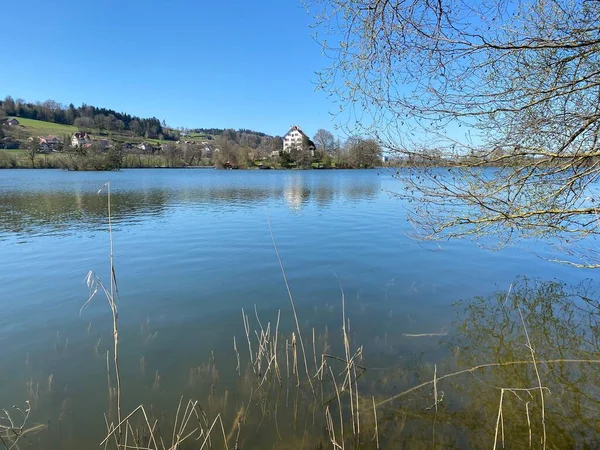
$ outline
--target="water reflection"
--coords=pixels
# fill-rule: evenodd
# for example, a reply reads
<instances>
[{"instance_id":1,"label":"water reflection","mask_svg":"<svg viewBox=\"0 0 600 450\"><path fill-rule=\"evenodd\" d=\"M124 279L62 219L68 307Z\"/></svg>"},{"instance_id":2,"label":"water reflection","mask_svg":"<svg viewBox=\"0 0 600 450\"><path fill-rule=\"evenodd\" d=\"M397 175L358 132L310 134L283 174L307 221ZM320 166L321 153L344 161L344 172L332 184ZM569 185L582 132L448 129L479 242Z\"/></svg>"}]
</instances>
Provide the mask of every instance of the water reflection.
<instances>
[{"instance_id":1,"label":"water reflection","mask_svg":"<svg viewBox=\"0 0 600 450\"><path fill-rule=\"evenodd\" d=\"M307 202L310 197L310 190L306 189L303 184L301 177L292 177L287 180L284 190L284 195L285 201L288 207L292 210L299 210L303 203Z\"/></svg>"},{"instance_id":2,"label":"water reflection","mask_svg":"<svg viewBox=\"0 0 600 450\"><path fill-rule=\"evenodd\" d=\"M126 172L113 182L112 214L116 223L126 224L145 220L154 216L164 215L168 209L192 206L223 211L242 207L281 202L292 211L297 211L309 204L313 203L322 208L328 207L335 201L357 201L375 198L380 190L379 176L349 176L345 174L278 173L273 176L260 178L253 174L243 174L231 179L220 173L177 181L175 171L157 173L153 183L144 178L140 180L139 173ZM35 233L66 232L78 229L92 229L104 226L107 210L105 197L97 195L96 190L103 184L94 185L88 180L85 188L78 184L70 186L54 182L61 179L61 172L48 171L43 173L36 172L30 176L37 178L35 184L26 178L7 185L10 189L0 189L0 240L3 232L23 235Z\"/></svg>"},{"instance_id":3,"label":"water reflection","mask_svg":"<svg viewBox=\"0 0 600 450\"><path fill-rule=\"evenodd\" d=\"M87 229L105 226L107 214L107 206L106 197L98 195L94 192L83 192L79 191L71 192L39 191L34 193L28 192L19 192L0 195L0 230L21 235L29 235L38 232L57 232L73 229ZM168 196L164 192L156 190L138 192L120 192L113 194L113 198L111 210L114 222L121 222L143 217L159 215L164 211Z\"/></svg>"},{"instance_id":4,"label":"water reflection","mask_svg":"<svg viewBox=\"0 0 600 450\"><path fill-rule=\"evenodd\" d=\"M183 363L190 366L177 372L167 348L179 341L167 341L157 348L158 329L148 320L140 325L140 332L129 336L123 349L145 348L141 358L124 358L124 381L128 383L127 396L136 398L128 406L128 412L143 401L164 429L171 430L180 395L199 401L203 412L211 419L222 416L231 443L239 438L240 448L352 448L468 449L507 448L597 448L600 444L599 394L600 332L600 304L591 282L572 287L558 282L521 279L507 292L462 301L455 305L458 319L453 332L439 342L448 352L447 356L428 363L423 355L411 360L408 354L387 355L388 367L370 356L374 351L373 344L362 345L358 335L352 335L351 349L365 348L356 361L368 370L353 383L353 395L344 380L344 363L339 326L317 331L305 329L310 373L315 392L303 377L302 357L293 344L288 344L289 331L279 327L279 345L269 337L275 325L258 316L248 322L251 359L240 344L246 338L238 317L238 347L232 352L230 339L219 339L217 346L203 361L192 355ZM102 438L96 417L103 417L97 401L95 409L86 409L87 418L75 415L66 419L49 421L48 428L30 438L31 448L47 448L48 441L58 448L89 448ZM37 393L38 379L26 385L34 408L55 395L57 401L46 408L75 399L89 403L89 396L75 395L71 389L54 392L50 381ZM280 348L281 373L269 370L276 359L264 360L259 373L252 370L266 346L255 345L269 338L273 348ZM89 370L102 372L105 356L101 342L90 336L88 350L94 348ZM319 374L323 354L343 356L341 360L330 360L330 379ZM334 417L336 431L335 446L327 430L326 411ZM360 416L360 432L353 433L352 399L355 416ZM215 448L223 448L219 433L213 434ZM160 370L151 364L155 353L155 363L167 360ZM114 406L107 412L109 420L114 420ZM66 342L60 341L59 350L66 351ZM54 409L48 416L64 415ZM207 329L205 339L215 332ZM339 431L346 429L343 440ZM344 393L334 400L342 388Z\"/></svg>"},{"instance_id":5,"label":"water reflection","mask_svg":"<svg viewBox=\"0 0 600 450\"><path fill-rule=\"evenodd\" d=\"M599 371L600 355L600 307L591 282L571 288L560 282L542 282L523 279L518 281L509 294L501 292L489 297L479 297L457 304L460 320L457 324L457 334L446 342L453 356L434 365L422 363L411 369L404 366L395 376L386 376L383 385L389 387L401 378L424 382L420 388L402 393L390 388L388 399L380 400L383 418L382 428L388 437L397 436L398 441L413 448L415 441L427 442L429 448L542 448L544 440L548 449L583 448L598 448L600 444L600 420L598 414L600 407ZM532 360L532 348L536 363Z\"/></svg>"}]
</instances>

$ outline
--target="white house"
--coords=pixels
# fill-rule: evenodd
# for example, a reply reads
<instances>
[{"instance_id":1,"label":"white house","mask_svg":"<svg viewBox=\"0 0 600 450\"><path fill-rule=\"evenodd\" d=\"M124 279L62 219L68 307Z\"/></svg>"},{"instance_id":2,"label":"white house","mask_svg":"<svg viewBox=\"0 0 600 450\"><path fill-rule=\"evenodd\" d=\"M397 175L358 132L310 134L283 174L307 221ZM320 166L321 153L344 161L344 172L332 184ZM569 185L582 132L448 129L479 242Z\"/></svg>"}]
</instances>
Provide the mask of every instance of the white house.
<instances>
[{"instance_id":1,"label":"white house","mask_svg":"<svg viewBox=\"0 0 600 450\"><path fill-rule=\"evenodd\" d=\"M147 142L146 142L139 144L137 147L138 149L143 151L146 152L154 152L154 148L152 144Z\"/></svg>"},{"instance_id":2,"label":"white house","mask_svg":"<svg viewBox=\"0 0 600 450\"><path fill-rule=\"evenodd\" d=\"M87 133L83 132L77 132L72 136L71 145L73 147L86 147L92 144L92 141L90 137Z\"/></svg>"},{"instance_id":3,"label":"white house","mask_svg":"<svg viewBox=\"0 0 600 450\"><path fill-rule=\"evenodd\" d=\"M297 148L301 147L303 143L303 139L308 137L301 129L299 126L294 125L290 129L283 137L283 151L290 153L293 148Z\"/></svg>"}]
</instances>

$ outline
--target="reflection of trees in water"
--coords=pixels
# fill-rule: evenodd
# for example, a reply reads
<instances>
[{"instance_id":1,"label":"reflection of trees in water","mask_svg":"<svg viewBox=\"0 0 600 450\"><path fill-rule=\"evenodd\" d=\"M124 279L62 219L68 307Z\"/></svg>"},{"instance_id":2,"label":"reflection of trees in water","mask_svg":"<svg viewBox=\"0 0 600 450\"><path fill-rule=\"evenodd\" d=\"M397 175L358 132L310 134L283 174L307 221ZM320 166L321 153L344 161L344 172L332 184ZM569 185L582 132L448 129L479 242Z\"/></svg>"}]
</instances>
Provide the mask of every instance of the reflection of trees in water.
<instances>
[{"instance_id":1,"label":"reflection of trees in water","mask_svg":"<svg viewBox=\"0 0 600 450\"><path fill-rule=\"evenodd\" d=\"M196 186L179 189L160 189L114 190L112 196L113 217L116 223L125 223L131 220L139 221L147 217L162 214L168 206L185 204L192 205L203 205L222 208L252 206L260 202L282 199L290 209L296 210L313 201L320 207L326 207L339 198L351 200L358 200L377 196L379 179L354 181L350 178L341 181L335 178L316 180L301 176L294 176L286 179L284 183L273 186ZM94 191L13 191L0 195L0 229L8 232L25 233L40 231L57 231L84 226L93 228L105 226L106 210L106 200Z\"/></svg>"},{"instance_id":2,"label":"reflection of trees in water","mask_svg":"<svg viewBox=\"0 0 600 450\"><path fill-rule=\"evenodd\" d=\"M544 414L547 439L545 448L598 448L600 444L600 391L598 387L600 363L600 308L590 283L571 288L559 282L534 282L524 279L518 281L510 294L501 292L489 297L480 297L459 303L460 319L458 334L448 341L454 356L434 367L403 368L396 376L386 377L384 386L400 381L399 376L410 379L410 373L417 373L425 385L404 395L396 393L397 398L389 402L381 401L382 428L388 439L403 430L397 441L413 446L413 440L427 442L431 448L457 448L491 448L496 437L499 449L504 438L506 448L531 448L542 448L541 442L543 438L542 405L539 386L519 311L519 306L533 346L544 394ZM438 393L437 413L434 390ZM438 380L433 386L434 370Z\"/></svg>"},{"instance_id":3,"label":"reflection of trees in water","mask_svg":"<svg viewBox=\"0 0 600 450\"><path fill-rule=\"evenodd\" d=\"M106 227L107 207L106 198L93 192L36 191L11 193L0 197L0 229L11 232L23 233L34 232L38 229L59 231L73 227L84 226L94 228ZM137 216L159 215L164 209L167 199L166 193L159 190L148 190L146 191L123 191L112 194L112 213L114 222L121 222L129 220Z\"/></svg>"},{"instance_id":4,"label":"reflection of trees in water","mask_svg":"<svg viewBox=\"0 0 600 450\"><path fill-rule=\"evenodd\" d=\"M296 210L312 201L321 207L325 207L329 205L337 199L346 200L358 200L374 198L379 191L379 179L358 180L353 180L351 177L342 179L338 178L324 179L317 179L317 180L302 176L295 176L287 179L284 191L284 196L286 203L291 209Z\"/></svg>"},{"instance_id":5,"label":"reflection of trees in water","mask_svg":"<svg viewBox=\"0 0 600 450\"><path fill-rule=\"evenodd\" d=\"M329 437L322 431L325 427L324 407L332 408L337 434L337 443L341 443L339 409L343 410L344 448L376 448L376 441L372 439L377 431L382 448L433 449L493 449L498 424L497 448L542 448L541 396L517 304L521 310L534 349L544 391L547 449L598 448L600 427L598 382L600 361L600 308L590 284L570 288L558 282L534 282L523 279L516 283L509 296L504 291L488 297L479 297L458 303L459 321L455 334L441 343L452 351L447 358L430 364L419 362L410 366L403 358L398 368L368 370L358 381L359 396L355 397L355 410L360 416L360 436L354 436L347 389L340 397L339 408L330 379L318 384L319 377L314 377L319 393L316 400L306 382L298 388L292 376L294 389L288 392L274 383L263 396L257 394L262 379L248 376L237 394L244 398L257 395L261 400L241 404L255 406L246 418L242 447L263 448L277 443L294 447L301 441L308 448L331 448ZM340 354L335 344L339 332L325 333L316 337L316 353ZM337 364L329 362L341 388L344 384L344 358ZM377 405L377 430L374 425L373 400ZM364 364L369 365L369 350L366 350Z\"/></svg>"}]
</instances>

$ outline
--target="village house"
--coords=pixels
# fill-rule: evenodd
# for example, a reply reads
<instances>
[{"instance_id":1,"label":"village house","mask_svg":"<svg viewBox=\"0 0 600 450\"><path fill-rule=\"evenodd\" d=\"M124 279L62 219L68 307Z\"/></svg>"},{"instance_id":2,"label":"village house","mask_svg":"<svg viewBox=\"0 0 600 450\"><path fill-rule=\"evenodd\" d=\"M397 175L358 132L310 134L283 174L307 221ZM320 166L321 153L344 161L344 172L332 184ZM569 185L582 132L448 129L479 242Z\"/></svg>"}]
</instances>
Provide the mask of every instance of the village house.
<instances>
[{"instance_id":1,"label":"village house","mask_svg":"<svg viewBox=\"0 0 600 450\"><path fill-rule=\"evenodd\" d=\"M73 148L80 147L87 147L91 146L92 142L91 138L90 137L87 133L83 132L77 132L72 136L71 145Z\"/></svg>"},{"instance_id":2,"label":"village house","mask_svg":"<svg viewBox=\"0 0 600 450\"><path fill-rule=\"evenodd\" d=\"M17 126L19 125L19 121L17 119L13 118L12 119L8 119L3 122L3 125L10 126Z\"/></svg>"},{"instance_id":3,"label":"village house","mask_svg":"<svg viewBox=\"0 0 600 450\"><path fill-rule=\"evenodd\" d=\"M39 139L40 144L45 144L50 146L54 146L59 144L59 139L55 136L40 136Z\"/></svg>"},{"instance_id":4,"label":"village house","mask_svg":"<svg viewBox=\"0 0 600 450\"><path fill-rule=\"evenodd\" d=\"M40 152L45 153L49 153L53 151L57 151L59 146L59 139L55 136L38 136L40 147Z\"/></svg>"},{"instance_id":5,"label":"village house","mask_svg":"<svg viewBox=\"0 0 600 450\"><path fill-rule=\"evenodd\" d=\"M148 143L142 143L137 146L138 149L149 153L154 151L154 148L152 144Z\"/></svg>"},{"instance_id":6,"label":"village house","mask_svg":"<svg viewBox=\"0 0 600 450\"><path fill-rule=\"evenodd\" d=\"M302 146L303 140L305 137L308 138L305 133L301 130L299 126L294 125L290 129L283 137L283 151L289 153L290 153L293 148L298 148Z\"/></svg>"},{"instance_id":7,"label":"village house","mask_svg":"<svg viewBox=\"0 0 600 450\"><path fill-rule=\"evenodd\" d=\"M2 140L0 140L0 149L4 148L5 149L18 149L20 145L20 141L16 140L11 137L6 137Z\"/></svg>"},{"instance_id":8,"label":"village house","mask_svg":"<svg viewBox=\"0 0 600 450\"><path fill-rule=\"evenodd\" d=\"M310 150L311 155L314 156L314 152L315 148L310 139L302 130L299 126L294 125L290 129L283 137L283 151L289 153L295 148L302 148L306 139L310 144L307 150ZM276 152L272 152L272 156L273 154Z\"/></svg>"}]
</instances>

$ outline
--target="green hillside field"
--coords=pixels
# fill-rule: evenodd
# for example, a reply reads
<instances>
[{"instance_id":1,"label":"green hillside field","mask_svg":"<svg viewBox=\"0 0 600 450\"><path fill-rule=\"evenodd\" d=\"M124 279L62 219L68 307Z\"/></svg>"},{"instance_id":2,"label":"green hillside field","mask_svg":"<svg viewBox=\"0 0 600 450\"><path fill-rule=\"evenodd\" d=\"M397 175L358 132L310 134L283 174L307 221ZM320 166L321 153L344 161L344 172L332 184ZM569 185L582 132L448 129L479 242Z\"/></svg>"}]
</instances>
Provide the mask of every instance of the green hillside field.
<instances>
[{"instance_id":1,"label":"green hillside field","mask_svg":"<svg viewBox=\"0 0 600 450\"><path fill-rule=\"evenodd\" d=\"M18 131L23 131L32 136L54 135L59 136L67 134L71 135L79 130L76 126L59 124L37 120L23 118L17 117L13 117L21 123L17 128Z\"/></svg>"},{"instance_id":2,"label":"green hillside field","mask_svg":"<svg viewBox=\"0 0 600 450\"><path fill-rule=\"evenodd\" d=\"M72 125L66 125L43 121L18 117L13 117L19 121L20 126L10 128L11 133L18 139L22 139L33 136L42 136L53 135L59 137L66 135L71 135L81 130L77 127ZM134 136L131 132L127 131L122 133L110 133L106 132L98 133L93 132L89 133L92 138L101 139L112 139L117 141L138 142L151 142L156 144L166 142L156 139L148 139L138 136Z\"/></svg>"}]
</instances>

